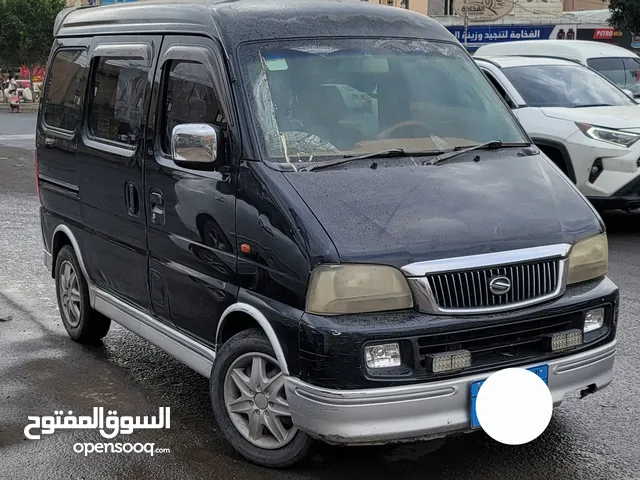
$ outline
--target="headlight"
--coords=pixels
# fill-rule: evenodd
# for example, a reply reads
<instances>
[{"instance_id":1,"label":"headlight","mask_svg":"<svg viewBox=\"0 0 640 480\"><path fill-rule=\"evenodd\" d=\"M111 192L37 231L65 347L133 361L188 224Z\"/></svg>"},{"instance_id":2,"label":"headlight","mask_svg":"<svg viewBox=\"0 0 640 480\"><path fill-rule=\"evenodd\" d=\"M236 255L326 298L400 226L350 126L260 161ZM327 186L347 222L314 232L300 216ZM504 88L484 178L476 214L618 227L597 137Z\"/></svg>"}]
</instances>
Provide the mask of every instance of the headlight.
<instances>
[{"instance_id":1,"label":"headlight","mask_svg":"<svg viewBox=\"0 0 640 480\"><path fill-rule=\"evenodd\" d=\"M569 267L567 283L572 284L581 282L596 278L605 275L608 270L608 242L606 233L586 239L573 246L570 253L569 260Z\"/></svg>"},{"instance_id":2,"label":"headlight","mask_svg":"<svg viewBox=\"0 0 640 480\"><path fill-rule=\"evenodd\" d=\"M311 275L307 299L306 310L311 313L322 314L345 314L375 312L404 309L413 307L413 298L407 282L403 274L398 270L390 266L368 265L345 264L341 265L322 265L315 268Z\"/></svg>"},{"instance_id":3,"label":"headlight","mask_svg":"<svg viewBox=\"0 0 640 480\"><path fill-rule=\"evenodd\" d=\"M603 128L581 123L576 123L580 130L587 136L593 139L615 144L624 147L629 147L635 143L640 137L638 134L612 129Z\"/></svg>"}]
</instances>

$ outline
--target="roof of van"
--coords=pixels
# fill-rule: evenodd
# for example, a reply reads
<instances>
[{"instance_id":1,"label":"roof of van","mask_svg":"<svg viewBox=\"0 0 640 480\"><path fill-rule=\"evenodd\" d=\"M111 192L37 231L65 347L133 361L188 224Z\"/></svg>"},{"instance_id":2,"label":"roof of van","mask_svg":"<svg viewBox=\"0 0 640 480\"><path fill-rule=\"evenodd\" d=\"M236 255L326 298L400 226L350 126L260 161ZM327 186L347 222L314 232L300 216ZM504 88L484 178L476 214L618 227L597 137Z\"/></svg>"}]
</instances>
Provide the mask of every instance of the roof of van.
<instances>
[{"instance_id":1,"label":"roof of van","mask_svg":"<svg viewBox=\"0 0 640 480\"><path fill-rule=\"evenodd\" d=\"M241 42L278 38L289 38L315 36L354 36L426 38L436 40L455 41L454 37L442 25L424 15L401 8L390 8L361 1L336 0L226 0L152 0L148 1L99 6L89 6L66 9L59 14L54 27L54 37L89 36L107 34L161 33L165 34L180 33L204 34L221 38L231 51Z\"/></svg>"},{"instance_id":2,"label":"roof of van","mask_svg":"<svg viewBox=\"0 0 640 480\"><path fill-rule=\"evenodd\" d=\"M534 54L561 57L567 57L583 61L589 58L606 56L629 57L638 57L634 53L622 47L601 42L582 40L522 40L518 41L508 42L482 46L475 53L476 55L483 56Z\"/></svg>"}]
</instances>

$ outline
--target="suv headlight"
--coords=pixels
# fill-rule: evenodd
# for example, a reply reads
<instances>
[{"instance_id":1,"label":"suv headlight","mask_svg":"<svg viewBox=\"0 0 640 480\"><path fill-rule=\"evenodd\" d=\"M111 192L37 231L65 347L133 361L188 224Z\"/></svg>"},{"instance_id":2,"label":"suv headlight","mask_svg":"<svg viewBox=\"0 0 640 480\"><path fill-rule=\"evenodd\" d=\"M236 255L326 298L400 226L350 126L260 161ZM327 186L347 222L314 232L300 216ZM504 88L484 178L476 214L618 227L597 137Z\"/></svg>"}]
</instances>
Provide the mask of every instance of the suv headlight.
<instances>
[{"instance_id":1,"label":"suv headlight","mask_svg":"<svg viewBox=\"0 0 640 480\"><path fill-rule=\"evenodd\" d=\"M579 129L587 136L593 139L615 144L624 147L629 147L635 143L640 137L638 134L600 127L590 125L581 123L576 123Z\"/></svg>"},{"instance_id":2,"label":"suv headlight","mask_svg":"<svg viewBox=\"0 0 640 480\"><path fill-rule=\"evenodd\" d=\"M605 275L608 270L608 242L606 232L605 233L586 239L574 245L571 250L569 257L569 266L567 283L572 284L590 280Z\"/></svg>"},{"instance_id":3,"label":"suv headlight","mask_svg":"<svg viewBox=\"0 0 640 480\"><path fill-rule=\"evenodd\" d=\"M413 298L407 282L403 274L398 270L390 266L372 265L344 264L340 265L321 265L315 268L311 274L306 305L306 310L311 313L320 314L346 314L376 312L405 309L413 307Z\"/></svg>"}]
</instances>

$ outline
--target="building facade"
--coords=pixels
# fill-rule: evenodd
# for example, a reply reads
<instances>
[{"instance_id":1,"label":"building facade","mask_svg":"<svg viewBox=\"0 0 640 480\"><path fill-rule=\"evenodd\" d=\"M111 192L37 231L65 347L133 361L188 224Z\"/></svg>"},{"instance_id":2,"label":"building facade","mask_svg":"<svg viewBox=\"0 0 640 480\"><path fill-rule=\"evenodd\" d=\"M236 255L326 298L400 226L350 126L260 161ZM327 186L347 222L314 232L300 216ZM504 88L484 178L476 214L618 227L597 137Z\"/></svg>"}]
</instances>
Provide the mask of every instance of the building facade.
<instances>
[{"instance_id":1,"label":"building facade","mask_svg":"<svg viewBox=\"0 0 640 480\"><path fill-rule=\"evenodd\" d=\"M608 8L609 4L609 0L564 0L564 11L576 11L597 10L604 9Z\"/></svg>"},{"instance_id":2,"label":"building facade","mask_svg":"<svg viewBox=\"0 0 640 480\"><path fill-rule=\"evenodd\" d=\"M403 8L427 15L428 13L428 6L431 0L362 0L364 1L368 1L371 3L390 6L394 7Z\"/></svg>"}]
</instances>

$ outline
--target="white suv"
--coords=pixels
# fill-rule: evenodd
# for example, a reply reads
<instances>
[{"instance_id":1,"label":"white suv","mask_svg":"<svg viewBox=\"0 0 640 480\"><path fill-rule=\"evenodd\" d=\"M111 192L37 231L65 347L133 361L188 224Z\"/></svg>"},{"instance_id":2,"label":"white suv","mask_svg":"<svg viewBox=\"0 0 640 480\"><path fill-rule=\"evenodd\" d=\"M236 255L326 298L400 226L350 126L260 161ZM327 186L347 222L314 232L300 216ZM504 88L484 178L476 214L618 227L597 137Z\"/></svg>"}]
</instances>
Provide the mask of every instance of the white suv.
<instances>
[{"instance_id":1,"label":"white suv","mask_svg":"<svg viewBox=\"0 0 640 480\"><path fill-rule=\"evenodd\" d=\"M576 62L553 58L513 56L474 57L478 65L511 108L535 143L578 187L596 207L603 209L634 209L640 207L640 114L640 106L615 85L597 72Z\"/></svg>"}]
</instances>

